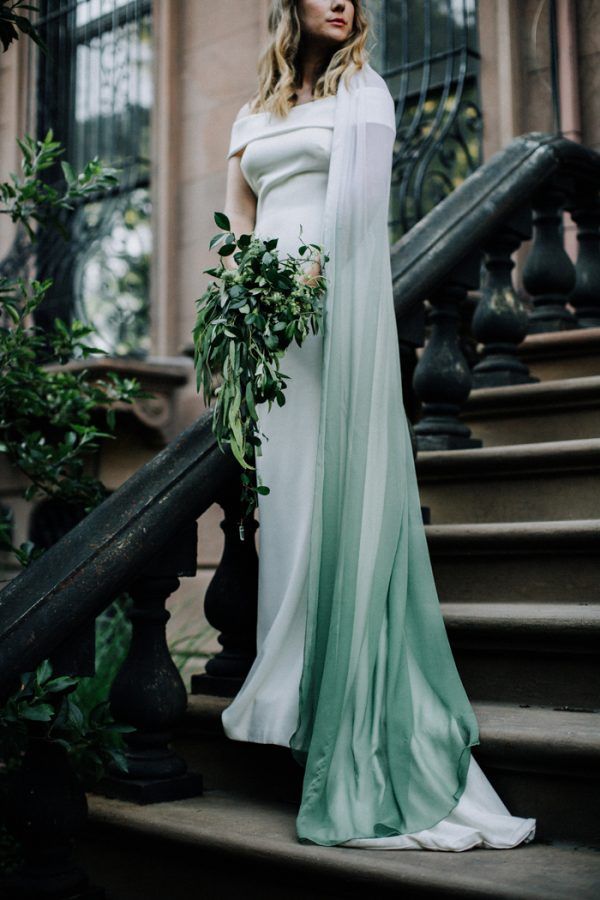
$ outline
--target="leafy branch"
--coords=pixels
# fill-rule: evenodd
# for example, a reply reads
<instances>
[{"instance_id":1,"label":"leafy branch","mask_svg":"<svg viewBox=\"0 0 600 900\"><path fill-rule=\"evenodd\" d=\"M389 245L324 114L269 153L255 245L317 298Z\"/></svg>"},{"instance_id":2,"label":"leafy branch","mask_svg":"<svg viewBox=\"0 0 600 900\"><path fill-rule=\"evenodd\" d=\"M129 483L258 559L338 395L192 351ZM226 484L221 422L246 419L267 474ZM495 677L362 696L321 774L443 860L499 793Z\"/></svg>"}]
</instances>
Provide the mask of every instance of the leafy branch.
<instances>
[{"instance_id":1,"label":"leafy branch","mask_svg":"<svg viewBox=\"0 0 600 900\"><path fill-rule=\"evenodd\" d=\"M60 219L61 212L74 209L76 203L111 189L118 185L117 169L104 166L97 156L87 163L82 172L76 173L67 161L60 162L65 184L60 190L39 177L40 173L54 166L65 149L59 142L53 140L53 130L49 128L43 140L36 140L27 134L22 140L17 137L17 142L23 154L21 164L22 174L9 173L9 180L0 184L1 213L9 215L13 222L20 222L26 229L31 240L34 240L34 231L28 220L33 220L46 227L55 227L66 240L68 233Z\"/></svg>"},{"instance_id":2,"label":"leafy branch","mask_svg":"<svg viewBox=\"0 0 600 900\"><path fill-rule=\"evenodd\" d=\"M21 10L38 11L38 7L24 2L24 0L0 0L0 42L5 53L13 40L18 40L18 29L29 37L47 53L47 48L34 27L30 19L15 12L15 10Z\"/></svg>"},{"instance_id":3,"label":"leafy branch","mask_svg":"<svg viewBox=\"0 0 600 900\"><path fill-rule=\"evenodd\" d=\"M21 684L0 709L0 756L9 772L18 767L32 737L41 738L63 746L71 759L74 771L88 790L105 774L110 764L122 772L127 772L123 735L136 730L131 726L117 723L111 715L108 701L103 701L88 711L83 708L69 695L80 679L69 676L53 676L52 664L46 659L36 669L21 676Z\"/></svg>"},{"instance_id":4,"label":"leafy branch","mask_svg":"<svg viewBox=\"0 0 600 900\"><path fill-rule=\"evenodd\" d=\"M36 314L52 284L52 279L39 280L0 275L0 451L30 482L24 494L26 500L42 497L58 499L90 510L107 496L104 487L89 471L89 459L99 450L101 440L114 438L115 407L147 396L136 381L110 374L101 379L91 377L88 369L74 370L64 366L72 360L83 360L102 352L87 343L94 328L75 319L68 323L56 317L48 330L35 325ZM21 177L11 173L9 182L0 183L0 211L25 228L31 242L35 242L37 232L31 225L35 221L40 229L55 228L66 233L58 215L92 194L109 189L116 183L115 170L104 167L96 158L77 175L68 163L62 162L65 184L53 187L42 180L41 174L52 166L63 149L49 130L44 139L37 142L28 136L18 142L23 152ZM0 548L11 551L21 565L25 565L38 554L30 544L13 547L8 515L4 514L0 521ZM97 421L102 410L105 418L103 426Z\"/></svg>"}]
</instances>

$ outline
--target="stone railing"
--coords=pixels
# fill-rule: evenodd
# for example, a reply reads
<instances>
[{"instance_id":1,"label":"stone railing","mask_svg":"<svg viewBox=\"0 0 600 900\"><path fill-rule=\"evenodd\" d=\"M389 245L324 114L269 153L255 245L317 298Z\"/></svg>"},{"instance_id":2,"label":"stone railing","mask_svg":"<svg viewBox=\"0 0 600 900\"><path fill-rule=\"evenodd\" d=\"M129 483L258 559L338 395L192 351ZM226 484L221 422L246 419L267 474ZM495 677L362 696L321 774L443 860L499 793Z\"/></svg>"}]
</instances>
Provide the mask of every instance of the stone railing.
<instances>
[{"instance_id":1,"label":"stone railing","mask_svg":"<svg viewBox=\"0 0 600 900\"><path fill-rule=\"evenodd\" d=\"M409 343L416 344L411 326L418 305L428 300L430 335L410 382L415 394L410 405L420 411L415 430L418 449L456 449L482 445L458 418L472 388L512 385L535 381L518 354L518 347L527 334L600 326L600 155L565 138L533 133L518 138L492 158L422 220L392 248L392 265L400 344L404 343L403 321L409 324ZM564 249L561 224L565 209L576 224L580 251L575 266ZM534 236L521 276L529 302L524 303L512 283L513 254ZM463 349L465 336L482 348L475 359L466 359ZM478 303L468 305L469 291L480 291Z\"/></svg>"}]
</instances>

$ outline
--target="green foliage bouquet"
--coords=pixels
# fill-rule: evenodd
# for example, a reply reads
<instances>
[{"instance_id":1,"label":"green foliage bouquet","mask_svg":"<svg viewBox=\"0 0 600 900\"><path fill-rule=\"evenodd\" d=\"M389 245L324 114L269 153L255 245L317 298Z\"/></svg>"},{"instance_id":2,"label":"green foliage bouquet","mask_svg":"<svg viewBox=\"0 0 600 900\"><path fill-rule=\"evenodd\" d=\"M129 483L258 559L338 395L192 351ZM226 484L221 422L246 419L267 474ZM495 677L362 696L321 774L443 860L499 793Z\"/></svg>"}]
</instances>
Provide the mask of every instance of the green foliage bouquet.
<instances>
[{"instance_id":1,"label":"green foliage bouquet","mask_svg":"<svg viewBox=\"0 0 600 900\"><path fill-rule=\"evenodd\" d=\"M274 401L281 407L285 402L284 390L289 376L280 371L280 359L293 340L300 346L310 331L318 333L323 317L322 297L327 284L323 269L329 258L318 244L300 244L297 257L288 254L281 260L277 248L278 238L264 240L253 234L242 234L237 238L231 230L229 219L223 213L215 212L215 222L224 232L211 238L210 249L219 244L220 266L203 270L216 278L197 301L197 318L193 333L198 391L202 387L206 404L216 397L212 425L221 451L228 445L242 468L242 486L241 501L246 516L256 507L257 495L270 493L265 484L255 485L248 471L255 468L255 455L262 455L257 406L267 401L269 411ZM307 278L306 261L316 262L315 256L320 256L320 274ZM232 255L238 269L226 267L222 258Z\"/></svg>"}]
</instances>

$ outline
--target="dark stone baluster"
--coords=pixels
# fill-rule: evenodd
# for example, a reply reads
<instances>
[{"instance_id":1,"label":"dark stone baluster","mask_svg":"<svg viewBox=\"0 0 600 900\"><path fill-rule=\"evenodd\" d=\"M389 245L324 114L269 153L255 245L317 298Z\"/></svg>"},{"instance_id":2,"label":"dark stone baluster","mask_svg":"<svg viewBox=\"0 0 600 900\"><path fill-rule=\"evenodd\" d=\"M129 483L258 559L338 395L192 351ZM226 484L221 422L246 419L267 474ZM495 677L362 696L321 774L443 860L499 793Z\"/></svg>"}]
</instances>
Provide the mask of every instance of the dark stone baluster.
<instances>
[{"instance_id":1,"label":"dark stone baluster","mask_svg":"<svg viewBox=\"0 0 600 900\"><path fill-rule=\"evenodd\" d=\"M184 715L187 705L187 692L183 681L170 655L166 639L165 627L170 615L165 608L166 599L179 587L179 577L196 575L197 528L195 523L183 534L179 534L166 545L161 553L129 589L134 604L129 614L132 624L132 639L128 654L111 688L110 697L112 713L117 721L134 726L138 730L125 736L127 746L128 775L115 773L101 783L100 788L105 794L140 803L149 803L195 796L203 792L201 775L187 772L187 765L169 746L173 727Z\"/></svg>"},{"instance_id":2,"label":"dark stone baluster","mask_svg":"<svg viewBox=\"0 0 600 900\"><path fill-rule=\"evenodd\" d=\"M220 632L219 641L223 649L207 663L206 674L194 675L191 680L191 693L224 696L236 696L256 656L256 634L258 578L258 561L254 535L259 523L252 517L244 519L245 540L240 540L239 523L241 517L239 481L236 480L218 501L224 511L224 518L220 524L225 536L223 555L207 590L205 598L205 615L210 624Z\"/></svg>"},{"instance_id":3,"label":"dark stone baluster","mask_svg":"<svg viewBox=\"0 0 600 900\"><path fill-rule=\"evenodd\" d=\"M413 423L418 419L419 413L419 402L414 391L413 380L414 373L418 360L414 346L408 345L399 340L399 346L402 388L402 400L409 423Z\"/></svg>"},{"instance_id":4,"label":"dark stone baluster","mask_svg":"<svg viewBox=\"0 0 600 900\"><path fill-rule=\"evenodd\" d=\"M73 839L87 823L87 802L84 790L73 772L64 747L41 736L31 736L20 769L10 775L4 813L8 829L21 845L24 863L20 870L8 876L0 877L0 895L7 900L23 900L46 897L56 900L103 900L105 894L103 889L91 886L86 875L72 860Z\"/></svg>"},{"instance_id":5,"label":"dark stone baluster","mask_svg":"<svg viewBox=\"0 0 600 900\"><path fill-rule=\"evenodd\" d=\"M459 307L469 290L478 286L480 258L478 254L470 257L450 274L443 288L430 298L432 309L430 313L431 329L429 340L416 368L413 382L416 394L422 403L422 418L415 427L418 450L442 450L478 447L482 445L482 441L471 437L470 429L458 419L459 412L470 393L472 381L471 371L460 346L459 329L460 316Z\"/></svg>"},{"instance_id":6,"label":"dark stone baluster","mask_svg":"<svg viewBox=\"0 0 600 900\"><path fill-rule=\"evenodd\" d=\"M396 321L400 359L403 401L406 414L410 424L418 420L420 411L419 402L414 390L413 377L418 360L416 350L425 344L426 323L424 305L420 303L408 312L398 317Z\"/></svg>"},{"instance_id":7,"label":"dark stone baluster","mask_svg":"<svg viewBox=\"0 0 600 900\"><path fill-rule=\"evenodd\" d=\"M575 315L580 327L587 328L600 327L600 203L595 197L589 202L578 196L571 211L571 217L577 225L577 234L579 245L576 267L576 280L575 287L569 298L569 302L575 309Z\"/></svg>"},{"instance_id":8,"label":"dark stone baluster","mask_svg":"<svg viewBox=\"0 0 600 900\"><path fill-rule=\"evenodd\" d=\"M504 225L484 247L484 260L486 275L480 300L473 316L472 331L477 340L484 345L482 359L473 367L473 384L474 388L512 385L540 381L530 375L528 367L518 357L518 346L526 335L528 327L528 312L513 286L511 273L514 266L512 255L522 242L531 236L531 215L529 210L524 210Z\"/></svg>"},{"instance_id":9,"label":"dark stone baluster","mask_svg":"<svg viewBox=\"0 0 600 900\"><path fill-rule=\"evenodd\" d=\"M575 284L575 268L563 246L562 231L562 211L565 204L565 189L557 184L544 187L532 199L534 241L523 270L523 284L532 301L534 307L529 316L528 333L554 332L578 327L576 319L565 305Z\"/></svg>"}]
</instances>

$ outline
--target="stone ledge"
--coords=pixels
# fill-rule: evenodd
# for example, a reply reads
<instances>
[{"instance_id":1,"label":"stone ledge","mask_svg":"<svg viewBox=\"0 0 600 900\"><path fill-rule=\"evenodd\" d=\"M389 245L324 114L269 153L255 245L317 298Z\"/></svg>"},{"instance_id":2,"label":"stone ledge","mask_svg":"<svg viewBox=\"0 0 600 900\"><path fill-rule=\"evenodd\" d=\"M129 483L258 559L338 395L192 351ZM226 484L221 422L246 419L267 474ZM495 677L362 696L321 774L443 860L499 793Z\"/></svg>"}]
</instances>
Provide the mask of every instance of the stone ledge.
<instances>
[{"instance_id":1,"label":"stone ledge","mask_svg":"<svg viewBox=\"0 0 600 900\"><path fill-rule=\"evenodd\" d=\"M513 641L534 643L547 652L556 649L589 652L600 652L600 605L596 603L527 603L523 602L489 603L470 603L450 602L440 604L448 631L454 636L460 636L461 641L495 639L499 644Z\"/></svg>"},{"instance_id":2,"label":"stone ledge","mask_svg":"<svg viewBox=\"0 0 600 900\"><path fill-rule=\"evenodd\" d=\"M577 440L551 441L539 443L509 445L447 451L419 451L416 461L416 470L420 479L429 481L459 477L477 479L485 476L502 477L532 473L538 475L542 473L595 471L600 470L600 437Z\"/></svg>"},{"instance_id":3,"label":"stone ledge","mask_svg":"<svg viewBox=\"0 0 600 900\"><path fill-rule=\"evenodd\" d=\"M582 771L581 766L592 766L596 772L600 772L600 714L593 712L580 712L537 706L519 706L514 704L474 702L473 706L480 729L481 746L475 752L485 760L489 758L502 759L505 766L512 767L511 758L524 756L537 762L551 761L555 767L559 762L561 770ZM231 703L231 699L193 695L188 698L189 704L185 719L178 730L180 733L223 735L221 712ZM249 746L236 741L238 747Z\"/></svg>"},{"instance_id":4,"label":"stone ledge","mask_svg":"<svg viewBox=\"0 0 600 900\"><path fill-rule=\"evenodd\" d=\"M581 328L562 331L527 335L518 347L519 357L527 363L544 360L554 360L567 357L594 354L600 354L600 328Z\"/></svg>"},{"instance_id":5,"label":"stone ledge","mask_svg":"<svg viewBox=\"0 0 600 900\"><path fill-rule=\"evenodd\" d=\"M437 556L490 554L494 555L510 553L520 555L538 554L557 556L578 553L600 552L600 520L594 519L575 520L465 524L425 525L425 531L430 551Z\"/></svg>"},{"instance_id":6,"label":"stone ledge","mask_svg":"<svg viewBox=\"0 0 600 900\"><path fill-rule=\"evenodd\" d=\"M482 416L510 414L515 415L529 415L532 411L545 410L556 412L566 408L593 408L600 407L600 375L552 380L531 384L515 385L492 388L481 388L472 390L460 416L470 420Z\"/></svg>"}]
</instances>

